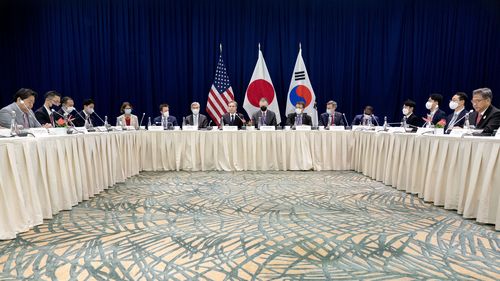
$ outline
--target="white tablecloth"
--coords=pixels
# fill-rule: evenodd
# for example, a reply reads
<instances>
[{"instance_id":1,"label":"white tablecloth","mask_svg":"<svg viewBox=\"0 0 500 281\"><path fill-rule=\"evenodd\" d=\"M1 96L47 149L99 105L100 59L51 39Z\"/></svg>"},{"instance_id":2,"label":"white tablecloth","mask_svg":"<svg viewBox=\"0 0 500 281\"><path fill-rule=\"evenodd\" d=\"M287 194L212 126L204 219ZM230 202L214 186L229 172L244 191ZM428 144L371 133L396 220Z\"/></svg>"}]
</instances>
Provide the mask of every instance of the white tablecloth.
<instances>
[{"instance_id":1,"label":"white tablecloth","mask_svg":"<svg viewBox=\"0 0 500 281\"><path fill-rule=\"evenodd\" d=\"M496 229L500 231L500 140L481 138L469 138L461 139L444 136L418 136L410 134L398 134L340 131L241 131L237 132L203 131L186 132L178 131L139 131L131 132L95 133L82 135L55 136L32 138L0 139L0 157L2 165L0 172L0 239L13 239L16 234L30 229L62 210L68 210L79 202L86 200L118 182L137 174L142 170L187 170L194 171L217 170L233 171L256 170L355 170L404 191L413 193L427 201L431 201L448 209L455 209L466 218L475 218L480 222L496 224Z\"/></svg>"}]
</instances>

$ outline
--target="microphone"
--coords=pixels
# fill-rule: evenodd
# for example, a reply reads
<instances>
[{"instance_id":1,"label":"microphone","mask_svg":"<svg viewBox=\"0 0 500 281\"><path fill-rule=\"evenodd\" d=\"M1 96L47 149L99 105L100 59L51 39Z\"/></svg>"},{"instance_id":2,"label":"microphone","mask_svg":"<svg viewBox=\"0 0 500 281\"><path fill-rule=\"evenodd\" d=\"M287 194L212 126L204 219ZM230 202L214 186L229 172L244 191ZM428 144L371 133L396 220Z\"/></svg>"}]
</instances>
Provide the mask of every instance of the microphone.
<instances>
[{"instance_id":1,"label":"microphone","mask_svg":"<svg viewBox=\"0 0 500 281\"><path fill-rule=\"evenodd\" d=\"M143 112L142 117L139 124L139 131L142 125L143 120L145 116L145 112L144 114Z\"/></svg>"},{"instance_id":2,"label":"microphone","mask_svg":"<svg viewBox=\"0 0 500 281\"><path fill-rule=\"evenodd\" d=\"M43 127L40 122L36 119L36 117L31 109L27 107L24 101L22 100L20 100L20 103L27 109L29 114L28 115L33 118L36 122L36 123L39 127ZM29 126L29 121L28 124Z\"/></svg>"},{"instance_id":3,"label":"microphone","mask_svg":"<svg viewBox=\"0 0 500 281\"><path fill-rule=\"evenodd\" d=\"M211 126L212 120L210 120L207 126L207 130L211 130L213 128Z\"/></svg>"},{"instance_id":4,"label":"microphone","mask_svg":"<svg viewBox=\"0 0 500 281\"><path fill-rule=\"evenodd\" d=\"M457 120L455 121L453 125L458 123L462 120L467 116L467 113L470 114L474 112L475 111L471 109L470 111L466 112L466 114ZM451 131L454 128L448 127L446 131L447 132Z\"/></svg>"},{"instance_id":5,"label":"microphone","mask_svg":"<svg viewBox=\"0 0 500 281\"><path fill-rule=\"evenodd\" d=\"M104 120L94 111L93 113L97 116L102 123L105 124Z\"/></svg>"},{"instance_id":6,"label":"microphone","mask_svg":"<svg viewBox=\"0 0 500 281\"><path fill-rule=\"evenodd\" d=\"M380 127L378 120L377 121L378 117L377 119L374 115L372 115L372 119L374 119L376 124L378 124L376 125Z\"/></svg>"},{"instance_id":7,"label":"microphone","mask_svg":"<svg viewBox=\"0 0 500 281\"><path fill-rule=\"evenodd\" d=\"M346 129L351 128L351 126L347 120L345 115L346 114L342 113L344 120L346 123Z\"/></svg>"}]
</instances>

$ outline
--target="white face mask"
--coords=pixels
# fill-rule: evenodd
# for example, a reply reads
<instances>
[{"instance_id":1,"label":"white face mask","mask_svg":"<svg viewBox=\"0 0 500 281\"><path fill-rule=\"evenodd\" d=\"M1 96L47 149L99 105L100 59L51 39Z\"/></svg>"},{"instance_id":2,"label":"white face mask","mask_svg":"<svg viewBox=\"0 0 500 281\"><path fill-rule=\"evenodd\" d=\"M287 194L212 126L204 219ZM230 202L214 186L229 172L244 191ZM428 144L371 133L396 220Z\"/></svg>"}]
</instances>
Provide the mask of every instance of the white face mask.
<instances>
[{"instance_id":1,"label":"white face mask","mask_svg":"<svg viewBox=\"0 0 500 281\"><path fill-rule=\"evenodd\" d=\"M94 109L93 108L88 108L86 111L88 115L89 113L89 115L94 113Z\"/></svg>"},{"instance_id":2,"label":"white face mask","mask_svg":"<svg viewBox=\"0 0 500 281\"><path fill-rule=\"evenodd\" d=\"M427 101L425 105L425 106L429 111L432 107L432 102L428 101Z\"/></svg>"},{"instance_id":3,"label":"white face mask","mask_svg":"<svg viewBox=\"0 0 500 281\"><path fill-rule=\"evenodd\" d=\"M298 108L296 108L295 111L296 114L301 114L302 113L302 109Z\"/></svg>"},{"instance_id":4,"label":"white face mask","mask_svg":"<svg viewBox=\"0 0 500 281\"><path fill-rule=\"evenodd\" d=\"M192 113L196 115L199 114L199 109L192 109L192 111L191 109Z\"/></svg>"},{"instance_id":5,"label":"white face mask","mask_svg":"<svg viewBox=\"0 0 500 281\"><path fill-rule=\"evenodd\" d=\"M405 116L409 114L409 110L407 108L403 108L402 111L403 115L405 115Z\"/></svg>"},{"instance_id":6,"label":"white face mask","mask_svg":"<svg viewBox=\"0 0 500 281\"><path fill-rule=\"evenodd\" d=\"M452 101L450 101L449 104L449 108L453 110L455 110L458 106L459 105L458 102Z\"/></svg>"},{"instance_id":7,"label":"white face mask","mask_svg":"<svg viewBox=\"0 0 500 281\"><path fill-rule=\"evenodd\" d=\"M167 111L165 112L163 112L163 116L167 118L169 117L169 112Z\"/></svg>"},{"instance_id":8,"label":"white face mask","mask_svg":"<svg viewBox=\"0 0 500 281\"><path fill-rule=\"evenodd\" d=\"M69 113L75 110L75 108L73 107L69 107L65 110Z\"/></svg>"},{"instance_id":9,"label":"white face mask","mask_svg":"<svg viewBox=\"0 0 500 281\"><path fill-rule=\"evenodd\" d=\"M124 113L127 114L131 114L132 110L133 109L124 109Z\"/></svg>"}]
</instances>

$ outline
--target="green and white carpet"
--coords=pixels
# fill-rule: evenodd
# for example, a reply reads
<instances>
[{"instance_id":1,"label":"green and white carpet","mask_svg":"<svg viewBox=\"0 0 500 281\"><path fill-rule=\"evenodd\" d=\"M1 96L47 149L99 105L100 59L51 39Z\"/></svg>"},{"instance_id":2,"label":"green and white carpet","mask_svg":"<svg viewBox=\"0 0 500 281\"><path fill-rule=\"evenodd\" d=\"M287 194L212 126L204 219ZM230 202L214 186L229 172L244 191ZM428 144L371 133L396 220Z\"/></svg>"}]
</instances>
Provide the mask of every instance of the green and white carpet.
<instances>
[{"instance_id":1,"label":"green and white carpet","mask_svg":"<svg viewBox=\"0 0 500 281\"><path fill-rule=\"evenodd\" d=\"M113 187L97 197L83 203L26 233L20 234L16 240L0 241L0 280L241 280L258 280L285 279L314 280L337 279L341 280L432 279L465 279L500 280L500 234L490 226L463 219L460 215L426 203L414 196L401 192L354 172L146 172Z\"/></svg>"}]
</instances>

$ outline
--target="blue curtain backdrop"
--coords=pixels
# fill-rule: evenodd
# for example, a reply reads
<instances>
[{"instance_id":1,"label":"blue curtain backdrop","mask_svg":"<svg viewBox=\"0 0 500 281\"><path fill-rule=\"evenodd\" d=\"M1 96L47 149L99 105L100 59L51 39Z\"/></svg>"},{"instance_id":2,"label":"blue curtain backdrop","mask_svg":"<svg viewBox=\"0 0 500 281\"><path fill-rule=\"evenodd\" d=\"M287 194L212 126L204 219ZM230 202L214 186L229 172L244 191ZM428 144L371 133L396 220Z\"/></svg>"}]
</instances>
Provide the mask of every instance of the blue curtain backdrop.
<instances>
[{"instance_id":1,"label":"blue curtain backdrop","mask_svg":"<svg viewBox=\"0 0 500 281\"><path fill-rule=\"evenodd\" d=\"M425 101L430 93L437 92L445 96L444 108L448 111L447 102L455 91L466 91L470 96L472 89L488 86L494 91L494 104L498 105L500 100L500 1L496 0L384 0L379 1L365 0L336 1L332 0L180 0L176 1L154 0L1 0L0 6L0 89L2 106L11 102L12 96L19 87L31 87L41 94L52 89L73 97L79 109L82 105L82 100L89 97L95 99L97 112L101 115L117 116L122 101L132 101L139 116L143 111L149 116L156 116L158 103L165 102L171 104L171 112L178 117L188 114L190 101L199 101L204 109L214 75L219 43L223 44L223 54L237 101L241 104L257 59L257 46L260 42L280 103L280 111L284 113L288 89L300 41L320 111L324 111L326 101L332 99L338 102L340 111L345 112L350 121L367 104L373 105L377 114L395 120L401 119L401 104L408 97L418 102L417 112L423 113ZM38 98L36 106L41 106L43 98Z\"/></svg>"}]
</instances>

